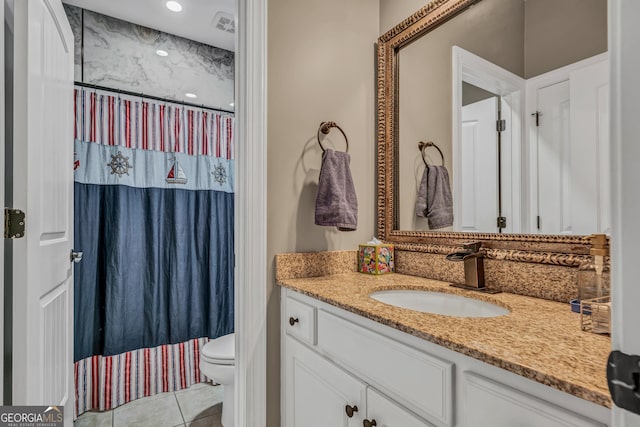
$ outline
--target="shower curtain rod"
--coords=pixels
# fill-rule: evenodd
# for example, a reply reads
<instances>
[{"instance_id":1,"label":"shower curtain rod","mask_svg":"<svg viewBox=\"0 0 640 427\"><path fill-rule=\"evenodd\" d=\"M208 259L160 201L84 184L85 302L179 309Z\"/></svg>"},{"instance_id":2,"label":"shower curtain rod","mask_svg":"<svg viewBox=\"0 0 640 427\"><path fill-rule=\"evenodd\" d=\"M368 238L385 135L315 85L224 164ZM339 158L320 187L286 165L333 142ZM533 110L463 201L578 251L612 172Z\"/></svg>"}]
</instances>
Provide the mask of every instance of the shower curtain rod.
<instances>
[{"instance_id":1,"label":"shower curtain rod","mask_svg":"<svg viewBox=\"0 0 640 427\"><path fill-rule=\"evenodd\" d=\"M81 87L99 90L121 94L129 96L142 97L147 99L183 105L196 108L203 109L231 114L234 114L234 111L210 107L182 101L163 98L124 90L111 88L104 86L75 81L74 84Z\"/></svg>"}]
</instances>

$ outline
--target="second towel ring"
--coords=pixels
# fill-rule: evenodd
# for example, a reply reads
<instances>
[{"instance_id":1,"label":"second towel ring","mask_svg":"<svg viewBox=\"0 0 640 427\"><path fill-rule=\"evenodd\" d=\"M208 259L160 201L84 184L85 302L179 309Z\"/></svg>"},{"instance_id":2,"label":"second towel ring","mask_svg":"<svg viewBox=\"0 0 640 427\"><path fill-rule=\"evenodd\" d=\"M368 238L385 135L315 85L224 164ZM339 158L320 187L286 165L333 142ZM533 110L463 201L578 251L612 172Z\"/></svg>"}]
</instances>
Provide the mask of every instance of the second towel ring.
<instances>
[{"instance_id":1,"label":"second towel ring","mask_svg":"<svg viewBox=\"0 0 640 427\"><path fill-rule=\"evenodd\" d=\"M425 152L426 148L431 147L433 147L437 149L442 159L442 163L443 167L445 165L445 161L443 153L439 147L434 143L430 141L425 143L426 142L421 141L418 143L418 147L421 153L423 161L425 165L425 166L429 167L425 157Z\"/></svg>"},{"instance_id":2,"label":"second towel ring","mask_svg":"<svg viewBox=\"0 0 640 427\"><path fill-rule=\"evenodd\" d=\"M322 122L319 127L317 133L317 139L320 146L324 154L325 150L320 140L320 133L327 135L330 131L331 128L336 128L343 134L346 144L346 152L348 152L349 148L348 138L342 128L332 121Z\"/></svg>"}]
</instances>

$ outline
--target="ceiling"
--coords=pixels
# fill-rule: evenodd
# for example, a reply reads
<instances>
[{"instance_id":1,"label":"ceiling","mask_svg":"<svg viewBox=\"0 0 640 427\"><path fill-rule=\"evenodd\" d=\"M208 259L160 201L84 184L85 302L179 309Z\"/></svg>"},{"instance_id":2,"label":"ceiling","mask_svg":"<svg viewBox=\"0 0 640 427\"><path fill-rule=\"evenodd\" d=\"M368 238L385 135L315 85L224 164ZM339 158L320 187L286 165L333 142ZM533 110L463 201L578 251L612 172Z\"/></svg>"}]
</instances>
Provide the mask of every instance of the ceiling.
<instances>
[{"instance_id":1,"label":"ceiling","mask_svg":"<svg viewBox=\"0 0 640 427\"><path fill-rule=\"evenodd\" d=\"M183 7L181 12L172 12L165 6L166 0L63 0L63 2L144 26L231 51L235 51L234 41L235 35L216 28L214 23L216 14L221 11L235 17L235 0L179 0Z\"/></svg>"}]
</instances>

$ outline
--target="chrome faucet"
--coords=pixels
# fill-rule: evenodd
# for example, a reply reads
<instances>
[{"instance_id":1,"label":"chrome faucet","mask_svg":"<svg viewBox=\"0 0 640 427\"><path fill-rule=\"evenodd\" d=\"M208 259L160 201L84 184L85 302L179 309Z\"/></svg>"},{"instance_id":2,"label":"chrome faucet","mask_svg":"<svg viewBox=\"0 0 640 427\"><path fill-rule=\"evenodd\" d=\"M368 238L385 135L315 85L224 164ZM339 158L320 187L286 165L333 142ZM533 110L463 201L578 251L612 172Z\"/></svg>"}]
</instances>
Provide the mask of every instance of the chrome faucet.
<instances>
[{"instance_id":1,"label":"chrome faucet","mask_svg":"<svg viewBox=\"0 0 640 427\"><path fill-rule=\"evenodd\" d=\"M454 286L473 290L477 290L485 292L494 292L485 288L484 266L483 259L484 255L480 248L481 248L482 242L471 242L463 244L463 250L447 255L446 259L450 261L464 261L465 284L451 284Z\"/></svg>"}]
</instances>

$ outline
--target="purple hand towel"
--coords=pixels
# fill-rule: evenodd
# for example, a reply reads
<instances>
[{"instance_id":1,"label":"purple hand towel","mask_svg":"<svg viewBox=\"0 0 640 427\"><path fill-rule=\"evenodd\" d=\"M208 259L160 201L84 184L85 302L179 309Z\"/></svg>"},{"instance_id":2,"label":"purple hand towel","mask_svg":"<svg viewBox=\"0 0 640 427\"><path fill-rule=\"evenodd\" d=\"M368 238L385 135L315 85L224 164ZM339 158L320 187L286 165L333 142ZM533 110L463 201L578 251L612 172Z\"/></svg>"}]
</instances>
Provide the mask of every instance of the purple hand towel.
<instances>
[{"instance_id":1,"label":"purple hand towel","mask_svg":"<svg viewBox=\"0 0 640 427\"><path fill-rule=\"evenodd\" d=\"M419 187L417 194L415 208L415 212L416 216L424 218L427 216L427 194L428 172L429 168L425 167Z\"/></svg>"},{"instance_id":2,"label":"purple hand towel","mask_svg":"<svg viewBox=\"0 0 640 427\"><path fill-rule=\"evenodd\" d=\"M428 166L427 171L426 213L429 229L438 229L453 226L453 204L448 172L444 166Z\"/></svg>"},{"instance_id":3,"label":"purple hand towel","mask_svg":"<svg viewBox=\"0 0 640 427\"><path fill-rule=\"evenodd\" d=\"M316 200L315 219L315 224L322 226L335 226L341 231L352 231L357 229L357 199L350 170L350 157L348 153L326 149L323 155Z\"/></svg>"}]
</instances>

